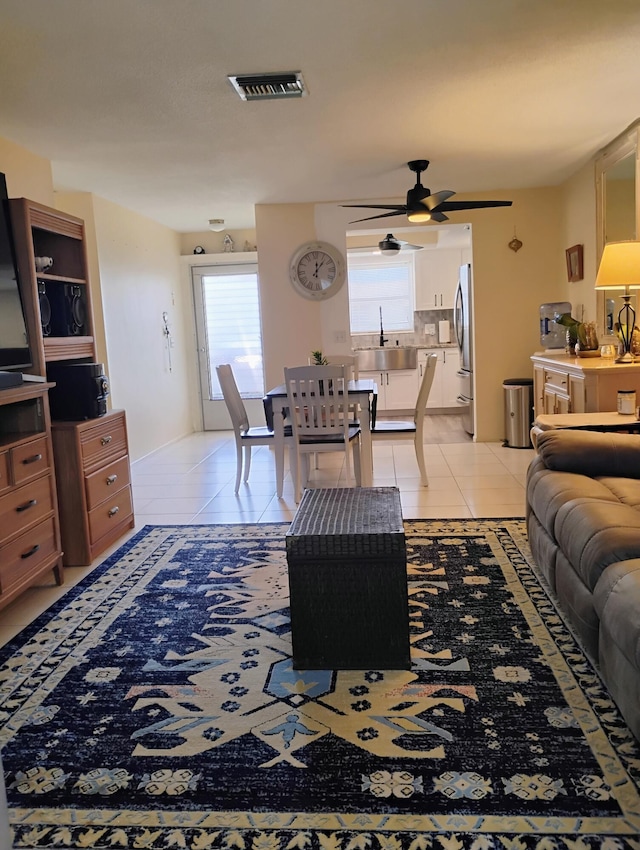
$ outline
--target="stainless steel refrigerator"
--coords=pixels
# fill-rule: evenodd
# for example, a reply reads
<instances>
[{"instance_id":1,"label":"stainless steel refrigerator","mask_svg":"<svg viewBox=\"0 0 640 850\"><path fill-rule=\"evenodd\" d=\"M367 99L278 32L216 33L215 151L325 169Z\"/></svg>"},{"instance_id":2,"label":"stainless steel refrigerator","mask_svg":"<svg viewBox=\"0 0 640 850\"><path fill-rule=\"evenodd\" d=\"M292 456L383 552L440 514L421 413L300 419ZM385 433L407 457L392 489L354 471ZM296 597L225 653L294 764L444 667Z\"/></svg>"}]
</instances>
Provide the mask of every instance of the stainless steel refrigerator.
<instances>
[{"instance_id":1,"label":"stainless steel refrigerator","mask_svg":"<svg viewBox=\"0 0 640 850\"><path fill-rule=\"evenodd\" d=\"M473 437L475 429L473 374L473 346L472 285L471 268L470 264L464 264L460 267L454 307L454 334L460 353L460 368L457 374L460 381L459 393L457 399L460 409L464 429Z\"/></svg>"}]
</instances>

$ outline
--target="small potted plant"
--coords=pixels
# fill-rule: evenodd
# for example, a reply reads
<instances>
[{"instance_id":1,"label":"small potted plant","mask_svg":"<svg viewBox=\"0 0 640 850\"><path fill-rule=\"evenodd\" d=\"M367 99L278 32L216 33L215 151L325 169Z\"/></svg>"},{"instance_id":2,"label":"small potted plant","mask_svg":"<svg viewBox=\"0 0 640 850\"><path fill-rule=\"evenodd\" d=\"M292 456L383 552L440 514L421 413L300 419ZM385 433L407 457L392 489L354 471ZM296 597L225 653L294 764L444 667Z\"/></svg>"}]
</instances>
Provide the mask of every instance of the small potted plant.
<instances>
[{"instance_id":1,"label":"small potted plant","mask_svg":"<svg viewBox=\"0 0 640 850\"><path fill-rule=\"evenodd\" d=\"M323 354L321 350L315 350L311 352L311 365L328 365L328 362L326 358Z\"/></svg>"}]
</instances>

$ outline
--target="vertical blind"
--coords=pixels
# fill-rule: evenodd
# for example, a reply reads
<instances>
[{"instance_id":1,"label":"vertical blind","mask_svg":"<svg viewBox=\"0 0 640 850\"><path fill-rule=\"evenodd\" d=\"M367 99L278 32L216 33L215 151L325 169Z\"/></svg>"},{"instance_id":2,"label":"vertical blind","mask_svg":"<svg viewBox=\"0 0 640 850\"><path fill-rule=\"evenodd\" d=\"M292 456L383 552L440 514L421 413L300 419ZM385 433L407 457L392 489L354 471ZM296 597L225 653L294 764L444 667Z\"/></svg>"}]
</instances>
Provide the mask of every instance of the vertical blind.
<instances>
[{"instance_id":1,"label":"vertical blind","mask_svg":"<svg viewBox=\"0 0 640 850\"><path fill-rule=\"evenodd\" d=\"M227 363L231 365L240 393L244 398L261 398L264 394L264 377L257 268L243 269L221 269L211 274L203 274L201 279L205 329L209 366L210 399L219 399L223 397L215 369L216 365Z\"/></svg>"},{"instance_id":2,"label":"vertical blind","mask_svg":"<svg viewBox=\"0 0 640 850\"><path fill-rule=\"evenodd\" d=\"M380 331L380 307L382 309L384 332L414 331L414 276L412 259L391 261L373 257L359 257L349 258L348 265L350 324L352 333L371 333Z\"/></svg>"}]
</instances>

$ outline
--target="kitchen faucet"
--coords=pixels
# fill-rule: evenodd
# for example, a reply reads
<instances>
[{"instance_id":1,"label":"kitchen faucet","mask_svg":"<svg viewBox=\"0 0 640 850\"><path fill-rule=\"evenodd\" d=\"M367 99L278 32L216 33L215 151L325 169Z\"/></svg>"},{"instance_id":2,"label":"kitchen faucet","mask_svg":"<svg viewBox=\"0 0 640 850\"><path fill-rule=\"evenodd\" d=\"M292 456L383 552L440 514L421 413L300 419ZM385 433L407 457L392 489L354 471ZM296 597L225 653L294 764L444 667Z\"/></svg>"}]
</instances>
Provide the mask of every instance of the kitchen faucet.
<instances>
[{"instance_id":1,"label":"kitchen faucet","mask_svg":"<svg viewBox=\"0 0 640 850\"><path fill-rule=\"evenodd\" d=\"M381 305L379 309L380 317L380 332L379 343L380 347L384 347L385 342L388 341L388 338L385 338L384 335L382 317L382 309Z\"/></svg>"}]
</instances>

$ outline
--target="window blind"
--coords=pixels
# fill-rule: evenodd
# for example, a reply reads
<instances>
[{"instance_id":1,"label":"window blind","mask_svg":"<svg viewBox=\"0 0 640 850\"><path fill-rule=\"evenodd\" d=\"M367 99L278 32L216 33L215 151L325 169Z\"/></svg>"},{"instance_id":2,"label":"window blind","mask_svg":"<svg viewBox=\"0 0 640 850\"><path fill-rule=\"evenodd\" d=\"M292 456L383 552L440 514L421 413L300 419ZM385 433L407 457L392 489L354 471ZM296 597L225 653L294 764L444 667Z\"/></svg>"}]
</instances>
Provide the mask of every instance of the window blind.
<instances>
[{"instance_id":1,"label":"window blind","mask_svg":"<svg viewBox=\"0 0 640 850\"><path fill-rule=\"evenodd\" d=\"M412 258L393 262L374 257L364 258L349 258L348 265L350 322L351 333L365 333L380 332L380 308L382 308L384 332L414 331L414 275Z\"/></svg>"},{"instance_id":2,"label":"window blind","mask_svg":"<svg viewBox=\"0 0 640 850\"><path fill-rule=\"evenodd\" d=\"M257 268L245 268L241 270L222 269L201 275L202 299L205 315L205 328L209 367L210 399L222 399L222 393L214 367L223 363L230 363L241 395L246 398L261 398L264 394L264 378L258 279Z\"/></svg>"}]
</instances>

